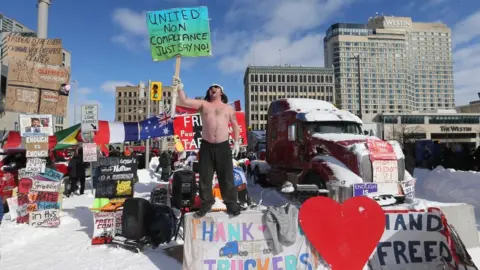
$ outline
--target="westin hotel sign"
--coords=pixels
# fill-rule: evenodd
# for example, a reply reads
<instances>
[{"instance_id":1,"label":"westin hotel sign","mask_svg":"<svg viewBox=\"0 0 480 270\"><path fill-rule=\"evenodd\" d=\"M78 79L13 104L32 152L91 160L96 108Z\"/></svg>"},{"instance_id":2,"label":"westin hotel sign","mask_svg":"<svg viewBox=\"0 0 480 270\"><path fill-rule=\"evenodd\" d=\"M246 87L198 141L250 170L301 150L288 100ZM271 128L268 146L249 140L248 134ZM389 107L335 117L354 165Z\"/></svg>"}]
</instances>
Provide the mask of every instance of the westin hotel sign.
<instances>
[{"instance_id":1,"label":"westin hotel sign","mask_svg":"<svg viewBox=\"0 0 480 270\"><path fill-rule=\"evenodd\" d=\"M385 19L383 23L385 27L386 26L395 26L393 27L400 26L411 26L411 22L408 21L396 20Z\"/></svg>"}]
</instances>

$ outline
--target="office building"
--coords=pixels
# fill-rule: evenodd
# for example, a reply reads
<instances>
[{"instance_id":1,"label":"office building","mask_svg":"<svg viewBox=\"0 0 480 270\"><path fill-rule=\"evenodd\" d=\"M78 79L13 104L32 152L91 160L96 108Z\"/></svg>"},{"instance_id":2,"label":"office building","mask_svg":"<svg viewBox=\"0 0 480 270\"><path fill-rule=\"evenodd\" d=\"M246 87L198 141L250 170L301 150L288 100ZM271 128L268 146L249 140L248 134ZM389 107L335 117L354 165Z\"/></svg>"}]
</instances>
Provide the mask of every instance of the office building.
<instances>
[{"instance_id":1,"label":"office building","mask_svg":"<svg viewBox=\"0 0 480 270\"><path fill-rule=\"evenodd\" d=\"M369 19L367 24L345 23L337 23L328 28L324 42L325 67L334 67L336 96L337 103L341 108L357 114L360 113L358 84L359 80L362 94L361 99L362 117L369 122L377 113L403 113L415 111L431 111L437 109L454 109L454 95L453 72L451 40L451 31L445 24L413 22L410 17L396 17L378 16ZM361 65L358 73L358 61Z\"/></svg>"},{"instance_id":2,"label":"office building","mask_svg":"<svg viewBox=\"0 0 480 270\"><path fill-rule=\"evenodd\" d=\"M275 66L248 66L245 72L244 79L245 108L247 125L253 130L265 130L267 125L267 115L268 107L271 101L283 98L304 98L317 99L335 103L334 86L334 75L333 68L309 67Z\"/></svg>"},{"instance_id":3,"label":"office building","mask_svg":"<svg viewBox=\"0 0 480 270\"><path fill-rule=\"evenodd\" d=\"M120 86L116 87L115 116L115 121L126 122L135 122L143 120L147 118L151 115L155 115L162 111L161 105L167 106L164 108L169 108L171 104L172 87L168 86L162 86L163 96L162 101L150 101L150 113L147 112L147 100L141 97L139 85L133 86L126 85L128 86ZM145 95L150 95L148 85L145 86Z\"/></svg>"},{"instance_id":4,"label":"office building","mask_svg":"<svg viewBox=\"0 0 480 270\"><path fill-rule=\"evenodd\" d=\"M377 136L386 140L396 140L403 144L412 143L416 140L426 139L436 141L441 144L444 144L451 147L460 144L468 148L471 148L480 146L480 113L459 113L452 109L436 109L438 110L427 112L391 113L378 114L373 120L377 124L378 130Z\"/></svg>"},{"instance_id":5,"label":"office building","mask_svg":"<svg viewBox=\"0 0 480 270\"><path fill-rule=\"evenodd\" d=\"M0 99L2 102L0 102L0 128L8 130L19 130L19 117L20 113L4 111L3 107L3 99L6 92L8 68L8 61L2 61L3 55L0 55ZM0 48L2 48L5 37L11 32L21 34L22 36L35 37L37 36L36 32L17 21L13 19L9 18L2 14L0 14ZM68 119L68 109L66 117L53 117L54 131L55 132L69 127ZM71 55L69 51L62 49L63 61L62 66L71 67Z\"/></svg>"}]
</instances>

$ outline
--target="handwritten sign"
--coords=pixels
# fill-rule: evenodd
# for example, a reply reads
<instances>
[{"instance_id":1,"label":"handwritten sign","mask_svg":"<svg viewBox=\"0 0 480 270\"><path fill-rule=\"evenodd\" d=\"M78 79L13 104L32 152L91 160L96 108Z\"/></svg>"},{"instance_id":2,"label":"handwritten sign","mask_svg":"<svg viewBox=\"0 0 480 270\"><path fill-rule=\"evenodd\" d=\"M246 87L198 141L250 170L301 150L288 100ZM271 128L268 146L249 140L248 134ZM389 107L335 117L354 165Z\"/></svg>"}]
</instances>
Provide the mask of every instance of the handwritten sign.
<instances>
[{"instance_id":1,"label":"handwritten sign","mask_svg":"<svg viewBox=\"0 0 480 270\"><path fill-rule=\"evenodd\" d=\"M31 137L27 137L26 140L26 156L27 158L31 158L48 157L48 153L49 137L45 136L35 136Z\"/></svg>"},{"instance_id":2,"label":"handwritten sign","mask_svg":"<svg viewBox=\"0 0 480 270\"><path fill-rule=\"evenodd\" d=\"M446 236L448 231L442 214L439 209L430 208L428 212L416 212L404 211L404 213L390 213L386 210L386 217L387 219L385 231L369 263L370 269L410 269L414 270L427 269L439 269L440 265L445 266L448 264L452 265L456 264L452 255L452 251L449 244L451 239Z\"/></svg>"},{"instance_id":3,"label":"handwritten sign","mask_svg":"<svg viewBox=\"0 0 480 270\"><path fill-rule=\"evenodd\" d=\"M389 142L377 139L368 139L367 142L367 147L370 153L370 159L371 161L380 160L397 160L397 158L392 145Z\"/></svg>"},{"instance_id":4,"label":"handwritten sign","mask_svg":"<svg viewBox=\"0 0 480 270\"><path fill-rule=\"evenodd\" d=\"M403 181L402 180L401 184L404 196L407 198L412 200L415 199L415 185L416 179L409 179L411 180Z\"/></svg>"},{"instance_id":5,"label":"handwritten sign","mask_svg":"<svg viewBox=\"0 0 480 270\"><path fill-rule=\"evenodd\" d=\"M29 213L29 225L36 227L57 227L60 225L60 221L59 210L55 209L50 209L48 210L44 210L32 212Z\"/></svg>"},{"instance_id":6,"label":"handwritten sign","mask_svg":"<svg viewBox=\"0 0 480 270\"><path fill-rule=\"evenodd\" d=\"M61 182L45 181L37 180L33 180L32 182L32 186L30 190L30 191L34 191L53 192L58 192L59 188L60 190Z\"/></svg>"},{"instance_id":7,"label":"handwritten sign","mask_svg":"<svg viewBox=\"0 0 480 270\"><path fill-rule=\"evenodd\" d=\"M22 59L15 59L9 62L9 76L8 80L9 84L30 87L60 91L62 84L68 84L70 81L70 69L59 65L52 65L29 61Z\"/></svg>"},{"instance_id":8,"label":"handwritten sign","mask_svg":"<svg viewBox=\"0 0 480 270\"><path fill-rule=\"evenodd\" d=\"M288 245L279 243L282 252L274 253L272 243L273 237L266 225L263 211L245 213L232 220L222 213L209 213L207 219L194 219L192 214L185 215L185 237L183 269L187 270L216 269L330 269L314 249L299 227L296 231L296 241ZM430 269L463 269L460 262L455 259L463 255L459 252L455 253L451 245L452 239L443 215L439 209L430 208L425 212L402 210L385 211L386 217L385 232L368 262L368 269L407 269L411 270Z\"/></svg>"},{"instance_id":9,"label":"handwritten sign","mask_svg":"<svg viewBox=\"0 0 480 270\"><path fill-rule=\"evenodd\" d=\"M52 91L42 90L41 95L40 101L40 105L38 113L49 114L62 117L66 116L66 110L68 102L68 96L62 95L57 91Z\"/></svg>"},{"instance_id":10,"label":"handwritten sign","mask_svg":"<svg viewBox=\"0 0 480 270\"><path fill-rule=\"evenodd\" d=\"M7 35L4 42L5 46L4 53L8 59L16 59L49 64L52 65L60 65L63 63L62 48L62 39L44 39L33 37L25 37L12 33Z\"/></svg>"},{"instance_id":11,"label":"handwritten sign","mask_svg":"<svg viewBox=\"0 0 480 270\"><path fill-rule=\"evenodd\" d=\"M96 162L97 160L97 145L94 143L84 143L82 147L83 147L83 162Z\"/></svg>"},{"instance_id":12,"label":"handwritten sign","mask_svg":"<svg viewBox=\"0 0 480 270\"><path fill-rule=\"evenodd\" d=\"M55 170L48 168L46 168L44 173L40 175L43 176L43 177L53 181L61 181L63 177L64 174Z\"/></svg>"},{"instance_id":13,"label":"handwritten sign","mask_svg":"<svg viewBox=\"0 0 480 270\"><path fill-rule=\"evenodd\" d=\"M373 176L373 182L382 183L386 183L384 182L390 183L399 181L398 180L398 164L396 160L374 160L373 162L372 160Z\"/></svg>"},{"instance_id":14,"label":"handwritten sign","mask_svg":"<svg viewBox=\"0 0 480 270\"><path fill-rule=\"evenodd\" d=\"M46 165L46 161L45 159L33 158L28 158L27 160L26 167L25 169L29 172L41 173L45 171Z\"/></svg>"},{"instance_id":15,"label":"handwritten sign","mask_svg":"<svg viewBox=\"0 0 480 270\"><path fill-rule=\"evenodd\" d=\"M178 55L186 57L192 57L209 56L212 54L210 30L208 12L208 8L203 6L194 8L177 8L168 10L156 11L151 11L146 13L147 26L150 38L150 42L151 54L154 61L164 61Z\"/></svg>"}]
</instances>

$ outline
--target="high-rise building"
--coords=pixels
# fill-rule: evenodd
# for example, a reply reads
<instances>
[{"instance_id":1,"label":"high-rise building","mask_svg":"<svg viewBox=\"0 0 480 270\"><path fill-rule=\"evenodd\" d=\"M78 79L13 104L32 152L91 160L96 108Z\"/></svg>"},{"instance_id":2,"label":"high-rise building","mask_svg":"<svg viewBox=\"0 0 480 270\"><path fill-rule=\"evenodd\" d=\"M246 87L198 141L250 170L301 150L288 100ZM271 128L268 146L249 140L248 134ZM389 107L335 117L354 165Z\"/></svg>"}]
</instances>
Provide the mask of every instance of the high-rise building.
<instances>
[{"instance_id":1,"label":"high-rise building","mask_svg":"<svg viewBox=\"0 0 480 270\"><path fill-rule=\"evenodd\" d=\"M150 113L147 112L147 100L141 97L139 85L133 86L126 85L128 86L120 86L116 87L115 116L115 121L128 122L135 122L143 120L164 110L161 107L163 102L164 109L169 108L171 104L172 86L163 86L162 88L163 96L162 101L156 101L150 100ZM145 97L148 97L149 93L148 84L145 88Z\"/></svg>"},{"instance_id":2,"label":"high-rise building","mask_svg":"<svg viewBox=\"0 0 480 270\"><path fill-rule=\"evenodd\" d=\"M0 102L0 126L1 130L19 130L19 126L18 122L20 113L3 111L3 100L6 91L8 68L8 62L3 60L3 55L0 53L0 99L2 102ZM35 37L37 36L36 32L17 21L0 14L0 48L3 48L5 36L11 33L15 33L30 37ZM69 127L69 122L64 120L68 118L68 109L66 117L53 117L54 131L55 132ZM71 55L69 51L62 49L63 61L62 65L66 67L71 67Z\"/></svg>"},{"instance_id":3,"label":"high-rise building","mask_svg":"<svg viewBox=\"0 0 480 270\"><path fill-rule=\"evenodd\" d=\"M367 24L345 23L334 24L328 28L324 42L325 67L334 67L336 95L337 103L341 108L357 114L360 113L358 84L360 80L361 92L361 111L364 119L371 119L376 113L404 113L414 111L429 111L437 109L454 109L454 95L453 72L451 40L451 31L445 24L413 22L410 17L397 17L377 16L369 19Z\"/></svg>"},{"instance_id":4,"label":"high-rise building","mask_svg":"<svg viewBox=\"0 0 480 270\"><path fill-rule=\"evenodd\" d=\"M332 68L310 67L275 66L248 66L245 72L244 79L245 108L247 125L254 130L265 130L267 125L267 113L270 102L282 98L304 98L317 99L335 103L334 86L334 74Z\"/></svg>"}]
</instances>

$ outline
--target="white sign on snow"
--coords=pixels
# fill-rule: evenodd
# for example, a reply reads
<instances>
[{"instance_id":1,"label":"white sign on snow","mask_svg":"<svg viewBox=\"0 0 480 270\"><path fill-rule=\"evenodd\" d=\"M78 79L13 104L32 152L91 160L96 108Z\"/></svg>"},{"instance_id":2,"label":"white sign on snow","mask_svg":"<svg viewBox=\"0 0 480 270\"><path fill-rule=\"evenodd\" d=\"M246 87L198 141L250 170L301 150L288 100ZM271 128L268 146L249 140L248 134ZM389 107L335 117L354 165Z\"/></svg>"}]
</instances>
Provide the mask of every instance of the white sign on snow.
<instances>
[{"instance_id":1,"label":"white sign on snow","mask_svg":"<svg viewBox=\"0 0 480 270\"><path fill-rule=\"evenodd\" d=\"M81 127L82 131L98 131L98 105L82 105L81 110Z\"/></svg>"}]
</instances>

